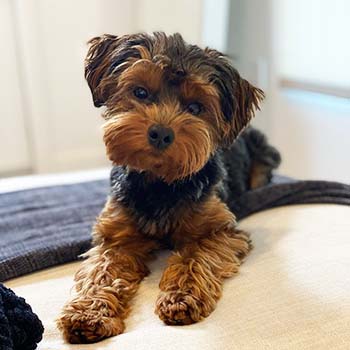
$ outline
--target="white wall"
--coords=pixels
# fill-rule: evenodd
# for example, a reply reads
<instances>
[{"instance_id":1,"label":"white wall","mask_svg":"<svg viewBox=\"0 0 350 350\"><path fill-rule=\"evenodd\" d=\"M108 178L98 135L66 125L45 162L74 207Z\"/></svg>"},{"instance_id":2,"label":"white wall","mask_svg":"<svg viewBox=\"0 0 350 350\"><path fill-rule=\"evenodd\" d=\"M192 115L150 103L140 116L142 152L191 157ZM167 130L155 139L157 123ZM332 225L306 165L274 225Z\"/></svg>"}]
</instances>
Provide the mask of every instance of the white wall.
<instances>
[{"instance_id":1,"label":"white wall","mask_svg":"<svg viewBox=\"0 0 350 350\"><path fill-rule=\"evenodd\" d=\"M323 179L339 181L350 183L350 165L348 152L350 151L350 100L331 96L283 88L278 84L281 78L317 83L345 88L350 83L348 63L350 56L349 46L346 42L350 28L348 18L349 0L335 0L331 2L327 0L272 0L272 32L270 38L272 42L273 58L275 72L274 76L273 103L269 133L271 141L280 149L283 157L281 172L294 177L308 179Z\"/></svg>"},{"instance_id":2,"label":"white wall","mask_svg":"<svg viewBox=\"0 0 350 350\"><path fill-rule=\"evenodd\" d=\"M185 40L199 44L201 41L201 32L202 10L202 0L178 0L174 1L170 0L138 0L138 4L136 10L137 22L136 26L138 31L143 31L150 32L160 30L164 31L169 34L176 32L181 32Z\"/></svg>"},{"instance_id":3,"label":"white wall","mask_svg":"<svg viewBox=\"0 0 350 350\"><path fill-rule=\"evenodd\" d=\"M15 7L17 29L17 39L19 43L20 66L23 73L23 85L25 90L27 117L30 121L30 130L33 142L33 156L34 160L33 169L38 172L66 170L84 167L98 166L106 163L100 128L100 111L93 107L89 90L84 80L83 63L87 48L86 43L89 38L106 32L123 33L135 30L132 20L132 8L130 3L122 1L104 1L104 6L97 0L60 1L50 0L29 0L23 1L18 0Z\"/></svg>"},{"instance_id":4,"label":"white wall","mask_svg":"<svg viewBox=\"0 0 350 350\"><path fill-rule=\"evenodd\" d=\"M350 101L342 98L321 95L307 92L288 90L282 90L276 103L273 119L273 128L270 133L270 139L282 153L283 159L280 172L297 178L310 179L320 179L340 181L350 184L350 109Z\"/></svg>"},{"instance_id":5,"label":"white wall","mask_svg":"<svg viewBox=\"0 0 350 350\"><path fill-rule=\"evenodd\" d=\"M234 59L233 63L243 77L256 86L264 90L266 97L263 103L261 112L256 113L256 117L253 121L253 125L268 133L271 127L271 121L273 98L273 92L275 88L275 78L273 48L273 43L271 39L272 27L272 0L230 0L230 15L228 41L228 52Z\"/></svg>"},{"instance_id":6,"label":"white wall","mask_svg":"<svg viewBox=\"0 0 350 350\"><path fill-rule=\"evenodd\" d=\"M0 49L1 53L0 58L1 76L0 99L0 106L1 110L0 121L0 169L4 169L9 174L16 171L24 171L30 169L30 156L28 150L28 140L25 128L24 119L24 110L22 104L22 98L19 73L16 58L16 48L13 29L14 25L10 2L12 0L2 0L0 3L0 26L1 40Z\"/></svg>"},{"instance_id":7,"label":"white wall","mask_svg":"<svg viewBox=\"0 0 350 350\"><path fill-rule=\"evenodd\" d=\"M191 43L203 46L208 46L224 52L228 51L227 50L229 11L230 7L230 0L178 0L174 1L170 0L138 0L137 13L137 30L149 32L160 30L169 34L177 32L181 33L185 40Z\"/></svg>"},{"instance_id":8,"label":"white wall","mask_svg":"<svg viewBox=\"0 0 350 350\"><path fill-rule=\"evenodd\" d=\"M337 29L333 28L328 32L334 36L329 38L324 31L315 31L313 27L307 27L305 20L300 27L297 20L305 18L306 13L312 12L313 16L318 17L319 5L327 3L330 9L329 13L333 15L347 9L349 4L342 0L332 2L311 0L306 2L302 0L231 0L231 6L229 44L229 53L235 56L239 70L249 79L265 90L267 96L262 113L258 113L254 124L267 133L271 142L282 152L283 161L279 172L298 178L337 180L350 183L350 164L348 152L350 152L350 101L334 97L317 96L311 93L289 91L280 87L279 79L286 76L282 73L282 67L286 68L285 63L287 54L295 72L305 72L306 66L312 64L308 57L303 58L305 45L320 45L309 40L313 37L323 41L324 57L312 57L315 66L326 59L331 66L324 69L322 81L327 82L326 77L333 77L331 71L340 67L331 65L347 55L349 46L344 39L344 49L334 50L333 42L337 32L343 35L342 29L343 22L337 24L334 18L328 18L323 26L337 25ZM350 71L344 68L344 78ZM294 36L297 31L300 35Z\"/></svg>"}]
</instances>

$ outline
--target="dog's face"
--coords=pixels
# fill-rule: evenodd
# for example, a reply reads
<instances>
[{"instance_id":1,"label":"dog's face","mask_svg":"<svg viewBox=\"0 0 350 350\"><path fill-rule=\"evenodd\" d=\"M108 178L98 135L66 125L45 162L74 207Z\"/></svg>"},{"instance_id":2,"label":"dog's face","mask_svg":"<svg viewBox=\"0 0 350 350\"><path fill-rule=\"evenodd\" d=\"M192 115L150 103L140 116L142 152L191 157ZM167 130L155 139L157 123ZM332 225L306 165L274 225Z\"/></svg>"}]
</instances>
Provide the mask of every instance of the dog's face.
<instances>
[{"instance_id":1,"label":"dog's face","mask_svg":"<svg viewBox=\"0 0 350 350\"><path fill-rule=\"evenodd\" d=\"M85 75L92 93L95 106L105 106L104 139L109 157L115 164L124 165L139 171L147 171L169 183L186 177L200 170L218 148L229 146L248 123L263 96L263 92L244 81L221 53L210 49L203 50L196 46L186 44L179 34L167 36L163 33L155 33L151 36L144 34L127 35L120 37L106 35L92 39L85 66Z\"/></svg>"}]
</instances>

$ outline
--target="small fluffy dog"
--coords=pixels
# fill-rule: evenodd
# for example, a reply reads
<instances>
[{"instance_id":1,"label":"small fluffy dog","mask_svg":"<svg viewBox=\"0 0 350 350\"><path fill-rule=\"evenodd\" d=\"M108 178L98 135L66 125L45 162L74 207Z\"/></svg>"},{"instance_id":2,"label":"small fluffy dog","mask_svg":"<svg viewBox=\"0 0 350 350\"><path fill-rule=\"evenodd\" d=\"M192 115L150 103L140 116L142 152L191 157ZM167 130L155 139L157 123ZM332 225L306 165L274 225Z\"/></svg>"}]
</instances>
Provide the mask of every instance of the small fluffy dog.
<instances>
[{"instance_id":1,"label":"small fluffy dog","mask_svg":"<svg viewBox=\"0 0 350 350\"><path fill-rule=\"evenodd\" d=\"M121 36L105 35L91 39L85 66L85 76L92 92L95 107L105 106L104 139L108 155L114 166L111 176L111 192L105 207L98 218L93 231L93 247L85 254L87 258L76 275L76 294L64 307L58 322L66 340L72 343L94 342L122 333L130 302L142 280L149 272L146 264L157 249L171 247L173 251L159 285L161 291L156 302L156 314L168 325L184 325L196 322L212 313L221 295L223 280L236 274L242 261L251 249L249 235L237 228L234 214L230 210L229 202L245 191L266 184L280 161L278 152L267 144L265 137L256 130L248 129L237 138L249 122L263 97L263 92L243 79L219 51L187 44L179 34L168 36L159 32L152 35L140 34Z\"/></svg>"}]
</instances>

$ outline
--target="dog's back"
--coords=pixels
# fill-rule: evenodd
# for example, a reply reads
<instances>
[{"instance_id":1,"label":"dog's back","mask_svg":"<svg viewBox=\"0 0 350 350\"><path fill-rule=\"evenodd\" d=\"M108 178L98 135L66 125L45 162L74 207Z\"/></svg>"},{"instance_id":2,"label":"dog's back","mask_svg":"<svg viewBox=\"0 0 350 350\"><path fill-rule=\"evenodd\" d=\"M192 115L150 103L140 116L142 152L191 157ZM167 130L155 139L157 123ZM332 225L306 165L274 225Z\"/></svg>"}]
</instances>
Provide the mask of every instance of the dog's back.
<instances>
[{"instance_id":1,"label":"dog's back","mask_svg":"<svg viewBox=\"0 0 350 350\"><path fill-rule=\"evenodd\" d=\"M236 198L244 192L266 185L271 181L272 171L278 167L281 162L281 157L279 152L272 146L268 142L266 137L263 133L256 129L249 127L241 134L231 147L222 152L222 159L227 172L226 187L229 190L228 197L232 199Z\"/></svg>"}]
</instances>

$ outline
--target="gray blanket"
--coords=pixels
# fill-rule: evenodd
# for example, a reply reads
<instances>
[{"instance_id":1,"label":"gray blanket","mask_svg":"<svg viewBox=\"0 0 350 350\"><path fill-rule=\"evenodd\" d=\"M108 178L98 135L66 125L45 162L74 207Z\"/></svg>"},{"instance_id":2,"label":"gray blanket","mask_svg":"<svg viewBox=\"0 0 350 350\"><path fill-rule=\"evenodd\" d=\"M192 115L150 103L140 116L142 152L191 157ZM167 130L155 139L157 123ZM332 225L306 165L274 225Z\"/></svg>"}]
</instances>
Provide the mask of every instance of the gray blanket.
<instances>
[{"instance_id":1,"label":"gray blanket","mask_svg":"<svg viewBox=\"0 0 350 350\"><path fill-rule=\"evenodd\" d=\"M104 205L108 191L109 184L107 180L101 180L78 184L57 186L0 194L0 282L38 270L52 266L77 260L80 254L86 251L90 245L91 226ZM296 181L279 177L274 179L274 183L262 188L246 193L239 198L233 199L230 205L237 218L241 219L255 212L283 205L309 203L333 203L350 205L350 186L334 182L316 181Z\"/></svg>"}]
</instances>

